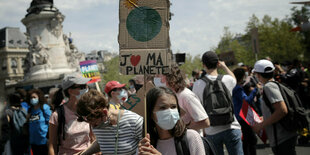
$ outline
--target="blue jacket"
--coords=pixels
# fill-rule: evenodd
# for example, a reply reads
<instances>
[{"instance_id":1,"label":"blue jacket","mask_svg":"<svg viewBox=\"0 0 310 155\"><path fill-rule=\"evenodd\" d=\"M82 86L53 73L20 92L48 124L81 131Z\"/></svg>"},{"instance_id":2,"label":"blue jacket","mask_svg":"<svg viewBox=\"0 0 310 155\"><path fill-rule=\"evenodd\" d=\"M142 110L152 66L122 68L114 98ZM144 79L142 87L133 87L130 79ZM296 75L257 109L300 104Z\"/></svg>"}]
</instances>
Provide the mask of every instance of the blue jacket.
<instances>
[{"instance_id":1,"label":"blue jacket","mask_svg":"<svg viewBox=\"0 0 310 155\"><path fill-rule=\"evenodd\" d=\"M233 90L232 94L233 96L234 112L237 119L238 120L242 120L242 119L239 115L240 111L242 107L243 102L244 98L249 104L252 104L255 96L256 96L257 90L257 88L256 88L251 92L249 96L248 97L244 91L244 90L241 86L237 84Z\"/></svg>"},{"instance_id":2,"label":"blue jacket","mask_svg":"<svg viewBox=\"0 0 310 155\"><path fill-rule=\"evenodd\" d=\"M52 113L50 109L50 106L46 104L43 105L44 114L43 111L42 112L41 108L35 109L31 109L30 113L29 126L29 136L30 144L41 145L47 144L47 138L46 138L48 130L49 122L50 117Z\"/></svg>"}]
</instances>

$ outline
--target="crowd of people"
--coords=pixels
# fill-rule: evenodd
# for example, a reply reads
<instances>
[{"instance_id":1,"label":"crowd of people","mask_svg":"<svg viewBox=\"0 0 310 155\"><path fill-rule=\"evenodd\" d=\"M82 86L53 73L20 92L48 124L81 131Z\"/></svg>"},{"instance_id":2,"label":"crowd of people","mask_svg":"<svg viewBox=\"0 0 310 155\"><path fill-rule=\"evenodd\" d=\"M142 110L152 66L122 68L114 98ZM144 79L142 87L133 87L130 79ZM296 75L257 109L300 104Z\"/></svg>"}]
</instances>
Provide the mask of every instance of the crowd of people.
<instances>
[{"instance_id":1,"label":"crowd of people","mask_svg":"<svg viewBox=\"0 0 310 155\"><path fill-rule=\"evenodd\" d=\"M140 78L128 80L128 85L122 84L117 81L110 81L105 84L104 92L89 88L88 83L91 79L77 74L71 74L64 77L61 88L52 88L47 96L39 88L27 91L18 88L14 93L8 95L5 108L1 115L0 153L9 155L80 154L115 154L130 155L134 154L145 155L177 155L186 154L195 155L210 154L210 150L206 149L205 141L209 142L209 147L214 148L212 153L224 155L224 145L229 155L256 155L257 138L256 133L260 133L264 129L267 135L270 146L275 155L287 154L292 155L296 154L295 148L298 135L296 131L288 131L279 121L288 114L288 109L278 84L273 81L285 84L292 89L299 95L304 107L309 109L310 90L309 86L310 68L303 67L298 61L279 63L264 59L257 61L253 68L240 64L237 68L230 70L223 61L220 61L216 53L209 51L204 53L201 60L203 65L202 71L193 70L192 79L188 80L178 65L172 65L168 73L144 78L155 86L146 92L146 113L144 117L126 109L123 105L129 97L144 89ZM239 114L244 102L248 103L259 115L262 121L251 126ZM223 71L225 75L219 74L219 69ZM145 123L143 117L147 118Z\"/></svg>"}]
</instances>

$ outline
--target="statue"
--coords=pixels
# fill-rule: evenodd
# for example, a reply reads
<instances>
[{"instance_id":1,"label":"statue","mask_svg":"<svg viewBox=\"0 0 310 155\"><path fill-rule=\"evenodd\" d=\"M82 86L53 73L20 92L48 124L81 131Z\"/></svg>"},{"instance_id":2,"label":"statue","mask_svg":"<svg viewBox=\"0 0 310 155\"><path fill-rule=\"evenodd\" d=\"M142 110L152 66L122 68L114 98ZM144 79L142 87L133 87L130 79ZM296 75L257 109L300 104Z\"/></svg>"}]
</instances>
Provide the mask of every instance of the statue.
<instances>
[{"instance_id":1,"label":"statue","mask_svg":"<svg viewBox=\"0 0 310 155\"><path fill-rule=\"evenodd\" d=\"M48 49L50 49L44 45L41 41L40 36L36 36L36 42L34 45L31 41L28 36L27 42L29 51L29 53L27 56L26 63L25 61L26 68L29 68L33 66L40 65L45 65L48 67L52 66L51 65L49 61Z\"/></svg>"},{"instance_id":2,"label":"statue","mask_svg":"<svg viewBox=\"0 0 310 155\"><path fill-rule=\"evenodd\" d=\"M31 3L30 7L31 7L43 4L52 4L53 6L53 0L33 0Z\"/></svg>"}]
</instances>

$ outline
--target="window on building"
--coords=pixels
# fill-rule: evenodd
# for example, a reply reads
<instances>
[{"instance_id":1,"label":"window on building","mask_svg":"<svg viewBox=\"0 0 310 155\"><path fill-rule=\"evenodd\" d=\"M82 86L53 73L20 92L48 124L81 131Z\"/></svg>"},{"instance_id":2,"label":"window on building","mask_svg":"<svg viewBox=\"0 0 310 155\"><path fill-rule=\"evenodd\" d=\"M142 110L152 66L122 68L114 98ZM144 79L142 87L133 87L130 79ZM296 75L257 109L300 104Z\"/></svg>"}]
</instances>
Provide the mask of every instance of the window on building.
<instances>
[{"instance_id":1,"label":"window on building","mask_svg":"<svg viewBox=\"0 0 310 155\"><path fill-rule=\"evenodd\" d=\"M15 58L14 57L11 61L11 68L17 68L17 62Z\"/></svg>"},{"instance_id":2,"label":"window on building","mask_svg":"<svg viewBox=\"0 0 310 155\"><path fill-rule=\"evenodd\" d=\"M1 67L3 71L7 69L7 61L4 59L2 62L2 67Z\"/></svg>"}]
</instances>

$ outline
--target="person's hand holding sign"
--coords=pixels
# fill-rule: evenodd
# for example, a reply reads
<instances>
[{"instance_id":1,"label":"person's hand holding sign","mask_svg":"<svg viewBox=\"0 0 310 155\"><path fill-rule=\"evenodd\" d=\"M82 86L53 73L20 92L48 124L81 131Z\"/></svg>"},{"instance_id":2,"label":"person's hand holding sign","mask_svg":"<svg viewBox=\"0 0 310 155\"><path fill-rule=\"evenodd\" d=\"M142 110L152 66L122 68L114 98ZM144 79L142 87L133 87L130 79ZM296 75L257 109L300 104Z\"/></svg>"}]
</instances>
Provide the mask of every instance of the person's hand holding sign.
<instances>
[{"instance_id":1,"label":"person's hand holding sign","mask_svg":"<svg viewBox=\"0 0 310 155\"><path fill-rule=\"evenodd\" d=\"M146 137L143 138L139 143L139 150L138 154L141 155L161 155L161 153L153 147L150 143L150 136L151 135L147 134Z\"/></svg>"}]
</instances>

